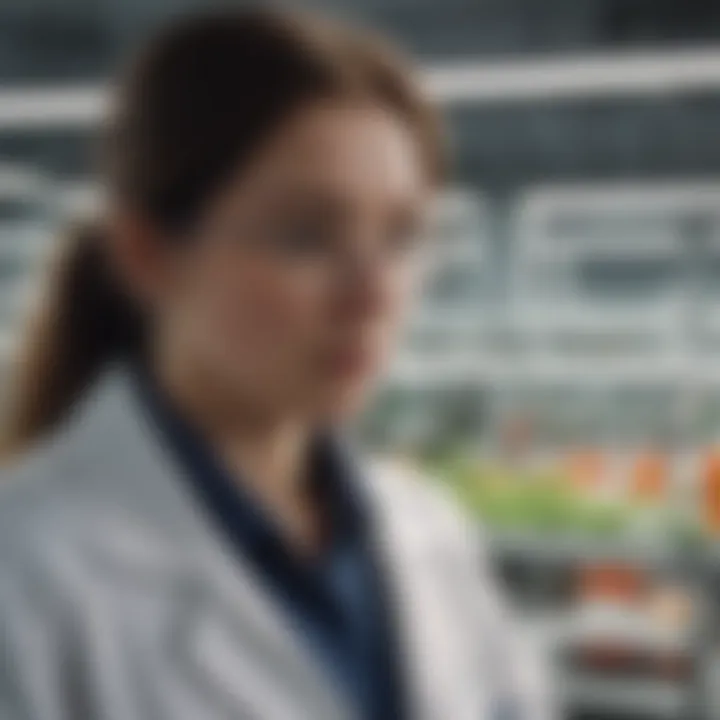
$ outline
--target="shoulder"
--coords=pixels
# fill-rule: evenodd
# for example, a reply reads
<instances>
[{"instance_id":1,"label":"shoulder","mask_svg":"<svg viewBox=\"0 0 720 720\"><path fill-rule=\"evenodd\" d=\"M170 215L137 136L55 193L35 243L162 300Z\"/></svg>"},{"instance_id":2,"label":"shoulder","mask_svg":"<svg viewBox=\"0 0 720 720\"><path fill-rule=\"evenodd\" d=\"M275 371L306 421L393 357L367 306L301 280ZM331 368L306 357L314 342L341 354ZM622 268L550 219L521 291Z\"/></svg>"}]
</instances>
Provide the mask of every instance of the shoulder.
<instances>
[{"instance_id":1,"label":"shoulder","mask_svg":"<svg viewBox=\"0 0 720 720\"><path fill-rule=\"evenodd\" d=\"M398 461L383 459L371 459L372 473L378 494L388 507L388 511L395 515L429 539L452 545L473 555L477 553L483 543L481 531L477 523L473 522L466 511L461 506L451 489L439 479L417 468Z\"/></svg>"},{"instance_id":2,"label":"shoulder","mask_svg":"<svg viewBox=\"0 0 720 720\"><path fill-rule=\"evenodd\" d=\"M87 476L91 459L82 443L77 442L75 427L69 427L53 434L17 457L12 459L0 468L0 533L4 527L13 527L30 516L52 514L58 509L72 503L86 488L82 487Z\"/></svg>"},{"instance_id":3,"label":"shoulder","mask_svg":"<svg viewBox=\"0 0 720 720\"><path fill-rule=\"evenodd\" d=\"M55 698L51 686L60 681L58 676L74 662L75 640L81 630L88 607L84 599L88 574L77 548L88 544L82 539L90 516L82 504L87 498L80 472L85 461L74 455L67 439L56 438L42 444L0 471L0 653L17 669L11 685L9 677L0 678L0 704L13 703L20 707L32 704L38 697Z\"/></svg>"},{"instance_id":4,"label":"shoulder","mask_svg":"<svg viewBox=\"0 0 720 720\"><path fill-rule=\"evenodd\" d=\"M122 394L115 391L116 382L110 376L87 391L86 395L64 421L48 435L22 454L0 467L0 560L7 557L9 547L14 552L56 553L59 548L81 539L88 545L104 533L102 525L105 518L117 510L126 484L125 466L138 451L134 435L126 442L127 428L134 428L135 418L124 406Z\"/></svg>"},{"instance_id":5,"label":"shoulder","mask_svg":"<svg viewBox=\"0 0 720 720\"><path fill-rule=\"evenodd\" d=\"M0 582L5 582L9 573L18 583L23 577L29 582L45 582L68 569L68 563L76 554L78 542L84 542L87 536L86 530L95 514L90 507L99 503L91 478L96 473L91 455L83 451L70 433L61 433L48 439L0 470Z\"/></svg>"},{"instance_id":6,"label":"shoulder","mask_svg":"<svg viewBox=\"0 0 720 720\"><path fill-rule=\"evenodd\" d=\"M522 707L521 716L554 720L554 701L547 671L546 653L524 629L498 582L490 560L491 554L479 522L473 522L462 509L449 488L418 470L393 463L376 465L376 481L384 490L385 501L411 538L412 556L423 560L417 567L444 596L455 617L460 619L464 633L475 636L478 651L496 671L497 687L505 689L513 706Z\"/></svg>"}]
</instances>

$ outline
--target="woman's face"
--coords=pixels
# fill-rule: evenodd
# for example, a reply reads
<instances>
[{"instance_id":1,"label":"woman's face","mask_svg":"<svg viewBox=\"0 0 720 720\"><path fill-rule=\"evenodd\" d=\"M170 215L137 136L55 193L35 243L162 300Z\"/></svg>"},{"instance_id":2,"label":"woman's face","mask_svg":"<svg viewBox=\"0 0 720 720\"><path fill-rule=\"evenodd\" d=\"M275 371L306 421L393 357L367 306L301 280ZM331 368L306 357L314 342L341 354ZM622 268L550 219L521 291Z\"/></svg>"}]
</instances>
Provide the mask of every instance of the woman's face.
<instances>
[{"instance_id":1,"label":"woman's face","mask_svg":"<svg viewBox=\"0 0 720 720\"><path fill-rule=\"evenodd\" d=\"M239 399L254 403L264 411L316 417L343 415L358 409L368 385L387 357L417 277L421 231L429 190L417 140L399 118L381 108L324 104L302 110L212 202L192 241L165 254L161 281L154 284L153 297L159 340L178 362L188 362Z\"/></svg>"}]
</instances>

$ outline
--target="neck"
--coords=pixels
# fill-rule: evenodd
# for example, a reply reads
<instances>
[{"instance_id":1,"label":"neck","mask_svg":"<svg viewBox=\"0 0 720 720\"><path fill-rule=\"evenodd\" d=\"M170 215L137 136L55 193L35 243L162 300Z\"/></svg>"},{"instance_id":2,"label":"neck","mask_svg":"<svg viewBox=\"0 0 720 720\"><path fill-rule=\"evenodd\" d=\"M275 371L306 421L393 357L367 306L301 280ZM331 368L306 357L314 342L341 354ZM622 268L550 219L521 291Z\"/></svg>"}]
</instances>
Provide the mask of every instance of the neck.
<instances>
[{"instance_id":1,"label":"neck","mask_svg":"<svg viewBox=\"0 0 720 720\"><path fill-rule=\"evenodd\" d=\"M222 387L199 371L157 358L152 364L156 380L177 409L200 431L235 479L267 510L293 545L302 552L312 550L319 540L321 524L317 509L306 491L306 474L307 456L312 433L311 423L288 417L272 416L234 398Z\"/></svg>"}]
</instances>

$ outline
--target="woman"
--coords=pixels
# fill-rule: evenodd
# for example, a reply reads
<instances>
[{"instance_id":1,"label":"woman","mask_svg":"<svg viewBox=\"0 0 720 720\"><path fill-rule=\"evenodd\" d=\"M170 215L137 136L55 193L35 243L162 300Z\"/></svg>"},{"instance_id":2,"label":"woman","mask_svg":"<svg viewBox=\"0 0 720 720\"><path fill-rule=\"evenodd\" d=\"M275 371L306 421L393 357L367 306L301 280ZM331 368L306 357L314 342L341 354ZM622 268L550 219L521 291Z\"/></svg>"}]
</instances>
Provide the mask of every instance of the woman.
<instances>
[{"instance_id":1,"label":"woman","mask_svg":"<svg viewBox=\"0 0 720 720\"><path fill-rule=\"evenodd\" d=\"M118 95L103 157L108 209L96 227L78 232L63 253L23 363L4 441L10 468L0 495L0 717L9 720L266 720L547 718L550 713L505 622L489 581L454 512L420 481L362 462L339 436L384 359L415 282L423 212L440 180L440 154L433 115L401 62L370 38L316 20L248 10L220 12L179 21L160 35L134 63Z\"/></svg>"}]
</instances>

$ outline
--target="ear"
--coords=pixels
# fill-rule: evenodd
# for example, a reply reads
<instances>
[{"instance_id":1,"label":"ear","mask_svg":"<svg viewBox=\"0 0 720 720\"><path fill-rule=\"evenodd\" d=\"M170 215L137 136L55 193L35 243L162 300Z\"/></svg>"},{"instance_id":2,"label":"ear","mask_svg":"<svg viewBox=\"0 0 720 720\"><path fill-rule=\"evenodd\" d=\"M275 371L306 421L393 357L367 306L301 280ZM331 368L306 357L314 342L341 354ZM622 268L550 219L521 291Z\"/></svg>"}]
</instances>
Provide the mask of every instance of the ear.
<instances>
[{"instance_id":1,"label":"ear","mask_svg":"<svg viewBox=\"0 0 720 720\"><path fill-rule=\"evenodd\" d=\"M109 215L109 250L113 264L117 271L120 281L129 292L142 303L153 303L160 292L167 276L168 252L166 239L154 224L138 213L123 207L114 207Z\"/></svg>"}]
</instances>

